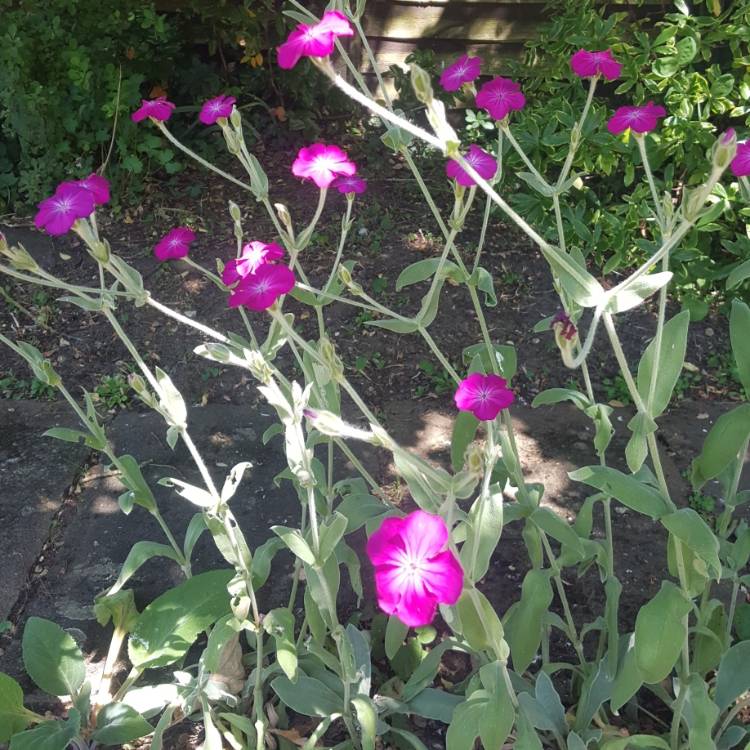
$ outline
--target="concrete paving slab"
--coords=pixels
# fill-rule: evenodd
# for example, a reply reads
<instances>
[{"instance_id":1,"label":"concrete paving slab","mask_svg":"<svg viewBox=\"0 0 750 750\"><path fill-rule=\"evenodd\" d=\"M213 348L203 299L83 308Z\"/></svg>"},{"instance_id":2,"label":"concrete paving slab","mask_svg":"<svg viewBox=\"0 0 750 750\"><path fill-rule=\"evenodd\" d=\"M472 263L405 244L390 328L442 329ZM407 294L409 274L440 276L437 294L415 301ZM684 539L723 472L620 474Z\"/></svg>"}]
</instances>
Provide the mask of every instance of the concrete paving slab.
<instances>
[{"instance_id":1,"label":"concrete paving slab","mask_svg":"<svg viewBox=\"0 0 750 750\"><path fill-rule=\"evenodd\" d=\"M95 622L93 607L95 597L113 584L132 545L141 540L165 542L165 538L153 516L136 506L128 517L118 507L118 497L125 489L114 472L99 463L82 478L78 512L64 530L64 539L34 597L28 603L12 640L0 658L0 671L6 671L28 684L21 667L20 644L24 621L32 615L51 619L76 634L92 663L104 659L110 635ZM289 482L274 483L274 477L287 467L280 435L264 446L261 438L265 429L274 422L268 407L242 409L232 405L213 405L189 409L189 430L219 488L233 465L247 460L253 464L230 503L252 551L270 537L269 527L275 524L298 525L301 509L300 500ZM167 487L156 484L161 477L174 477L202 487L200 476L181 441L173 452L166 443L166 424L154 413L123 412L115 418L107 431L118 455L129 453L136 458L155 495L163 517L180 544L189 521L199 509ZM156 558L146 563L126 585L134 590L139 609L184 578L177 564L163 558ZM282 552L277 555L269 582L259 593L259 602L264 611L288 603L292 556ZM207 533L203 534L193 553L193 569L195 573L227 566ZM338 476L343 479L346 466L341 463Z\"/></svg>"},{"instance_id":2,"label":"concrete paving slab","mask_svg":"<svg viewBox=\"0 0 750 750\"><path fill-rule=\"evenodd\" d=\"M31 570L50 534L50 528L66 494L90 452L86 446L67 443L41 435L52 426L76 427L76 420L65 403L34 401L0 401L0 548L2 552L2 584L0 588L0 620L6 619L26 584Z\"/></svg>"}]
</instances>

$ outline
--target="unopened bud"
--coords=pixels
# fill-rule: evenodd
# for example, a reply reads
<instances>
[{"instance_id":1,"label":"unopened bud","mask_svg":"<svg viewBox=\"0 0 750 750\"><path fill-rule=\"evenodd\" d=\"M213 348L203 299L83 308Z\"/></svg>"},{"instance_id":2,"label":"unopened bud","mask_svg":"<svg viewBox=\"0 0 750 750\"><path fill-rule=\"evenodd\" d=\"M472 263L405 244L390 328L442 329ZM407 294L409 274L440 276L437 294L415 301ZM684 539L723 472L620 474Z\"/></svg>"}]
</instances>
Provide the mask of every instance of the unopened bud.
<instances>
[{"instance_id":1,"label":"unopened bud","mask_svg":"<svg viewBox=\"0 0 750 750\"><path fill-rule=\"evenodd\" d=\"M730 164L736 155L737 147L737 137L734 129L730 128L717 139L712 151L712 162L714 167L723 170Z\"/></svg>"},{"instance_id":2,"label":"unopened bud","mask_svg":"<svg viewBox=\"0 0 750 750\"><path fill-rule=\"evenodd\" d=\"M240 143L236 133L226 126L223 126L222 130L228 151L233 155L238 155L240 152Z\"/></svg>"},{"instance_id":3,"label":"unopened bud","mask_svg":"<svg viewBox=\"0 0 750 750\"><path fill-rule=\"evenodd\" d=\"M561 354L565 366L572 368L575 357L575 349L578 343L578 335L576 327L569 317L563 310L556 314L551 323L550 327L554 330L555 341Z\"/></svg>"},{"instance_id":4,"label":"unopened bud","mask_svg":"<svg viewBox=\"0 0 750 750\"><path fill-rule=\"evenodd\" d=\"M367 430L363 430L345 422L337 415L329 411L306 408L303 413L310 423L313 428L322 434L332 437L346 437L372 443L375 439L374 434Z\"/></svg>"},{"instance_id":5,"label":"unopened bud","mask_svg":"<svg viewBox=\"0 0 750 750\"><path fill-rule=\"evenodd\" d=\"M8 244L4 234L0 231L0 253L5 254L8 249Z\"/></svg>"},{"instance_id":6,"label":"unopened bud","mask_svg":"<svg viewBox=\"0 0 750 750\"><path fill-rule=\"evenodd\" d=\"M4 245L0 242L0 253L8 258L13 268L19 271L27 271L36 272L40 269L33 257L21 246L13 247L9 247L3 238Z\"/></svg>"},{"instance_id":7,"label":"unopened bud","mask_svg":"<svg viewBox=\"0 0 750 750\"><path fill-rule=\"evenodd\" d=\"M450 156L456 153L460 144L460 140L452 126L448 123L445 111L445 106L443 102L438 100L432 100L427 108L427 118L435 134L441 141L446 154Z\"/></svg>"},{"instance_id":8,"label":"unopened bud","mask_svg":"<svg viewBox=\"0 0 750 750\"><path fill-rule=\"evenodd\" d=\"M147 391L146 383L142 377L135 373L129 374L128 380L130 387L139 394Z\"/></svg>"},{"instance_id":9,"label":"unopened bud","mask_svg":"<svg viewBox=\"0 0 750 750\"><path fill-rule=\"evenodd\" d=\"M241 213L240 209L237 204L230 200L228 203L230 215L234 222L239 223L241 220Z\"/></svg>"},{"instance_id":10,"label":"unopened bud","mask_svg":"<svg viewBox=\"0 0 750 750\"><path fill-rule=\"evenodd\" d=\"M290 236L293 236L293 228L291 215L286 205L281 203L275 203L274 205L277 215Z\"/></svg>"},{"instance_id":11,"label":"unopened bud","mask_svg":"<svg viewBox=\"0 0 750 750\"><path fill-rule=\"evenodd\" d=\"M110 246L106 239L105 240L91 243L89 247L92 256L101 264L105 264L109 261L111 254Z\"/></svg>"},{"instance_id":12,"label":"unopened bud","mask_svg":"<svg viewBox=\"0 0 750 750\"><path fill-rule=\"evenodd\" d=\"M415 63L410 64L411 83L416 96L419 101L426 105L430 105L433 101L434 97L430 76L425 70Z\"/></svg>"},{"instance_id":13,"label":"unopened bud","mask_svg":"<svg viewBox=\"0 0 750 750\"><path fill-rule=\"evenodd\" d=\"M241 132L242 124L242 118L240 113L234 106L230 116L231 125L239 132Z\"/></svg>"}]
</instances>

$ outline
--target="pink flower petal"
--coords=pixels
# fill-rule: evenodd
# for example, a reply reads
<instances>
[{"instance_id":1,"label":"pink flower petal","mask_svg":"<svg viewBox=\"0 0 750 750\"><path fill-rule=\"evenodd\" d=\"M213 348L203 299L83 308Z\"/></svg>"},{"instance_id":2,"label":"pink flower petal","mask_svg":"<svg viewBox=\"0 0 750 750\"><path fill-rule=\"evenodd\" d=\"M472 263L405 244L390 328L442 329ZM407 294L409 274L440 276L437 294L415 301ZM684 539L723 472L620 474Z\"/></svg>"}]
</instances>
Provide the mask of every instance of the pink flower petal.
<instances>
[{"instance_id":1,"label":"pink flower petal","mask_svg":"<svg viewBox=\"0 0 750 750\"><path fill-rule=\"evenodd\" d=\"M448 531L446 523L441 516L431 514L421 510L417 510L409 514L403 521L400 534L405 546L405 552L414 559L422 561L439 553L444 547L448 539Z\"/></svg>"},{"instance_id":2,"label":"pink flower petal","mask_svg":"<svg viewBox=\"0 0 750 750\"><path fill-rule=\"evenodd\" d=\"M292 173L296 176L312 180L321 189L327 189L338 176L353 176L356 172L356 165L349 160L345 152L337 146L317 143L307 147L303 147L299 152L292 166Z\"/></svg>"},{"instance_id":3,"label":"pink flower petal","mask_svg":"<svg viewBox=\"0 0 750 750\"><path fill-rule=\"evenodd\" d=\"M582 49L576 52L570 59L571 68L576 75L582 78L590 78L599 75L601 75L609 81L617 79L621 74L622 64L616 61L613 56L611 50L597 51L589 51Z\"/></svg>"},{"instance_id":4,"label":"pink flower petal","mask_svg":"<svg viewBox=\"0 0 750 750\"><path fill-rule=\"evenodd\" d=\"M94 211L95 205L93 193L76 183L67 182L59 185L54 195L44 200L38 204L38 210L34 222L36 227L44 230L52 236L57 236L67 233L78 219L87 217Z\"/></svg>"},{"instance_id":5,"label":"pink flower petal","mask_svg":"<svg viewBox=\"0 0 750 750\"><path fill-rule=\"evenodd\" d=\"M400 537L404 522L402 517L391 516L383 520L379 528L368 538L366 549L368 557L374 566L386 565L395 562L397 553L406 547Z\"/></svg>"},{"instance_id":6,"label":"pink flower petal","mask_svg":"<svg viewBox=\"0 0 750 750\"><path fill-rule=\"evenodd\" d=\"M519 84L509 79L498 77L483 85L476 97L476 104L487 111L495 120L504 120L512 110L522 110L526 103L525 96L521 93Z\"/></svg>"},{"instance_id":7,"label":"pink flower petal","mask_svg":"<svg viewBox=\"0 0 750 750\"><path fill-rule=\"evenodd\" d=\"M244 306L254 311L264 310L272 306L280 296L284 295L294 287L295 279L293 272L286 266L280 265L264 264L258 268L254 274L244 278L231 294L228 301L230 307Z\"/></svg>"},{"instance_id":8,"label":"pink flower petal","mask_svg":"<svg viewBox=\"0 0 750 750\"><path fill-rule=\"evenodd\" d=\"M486 375L479 373L473 373L461 382L454 395L454 400L457 408L463 411L471 411L480 421L490 421L495 419L501 410L510 406L514 399L513 392L507 388L507 384L504 379L494 374Z\"/></svg>"},{"instance_id":9,"label":"pink flower petal","mask_svg":"<svg viewBox=\"0 0 750 750\"><path fill-rule=\"evenodd\" d=\"M746 141L738 144L736 154L731 163L730 169L736 177L744 177L750 175L750 141Z\"/></svg>"},{"instance_id":10,"label":"pink flower petal","mask_svg":"<svg viewBox=\"0 0 750 750\"><path fill-rule=\"evenodd\" d=\"M161 121L165 121L169 119L176 105L174 103L167 101L165 95L156 99L148 100L142 100L141 107L131 115L131 119L135 122L139 122L149 117Z\"/></svg>"},{"instance_id":11,"label":"pink flower petal","mask_svg":"<svg viewBox=\"0 0 750 750\"><path fill-rule=\"evenodd\" d=\"M460 597L463 586L463 569L453 553L448 549L434 556L423 565L425 587L439 602L451 605L455 604Z\"/></svg>"},{"instance_id":12,"label":"pink flower petal","mask_svg":"<svg viewBox=\"0 0 750 750\"><path fill-rule=\"evenodd\" d=\"M610 133L616 135L630 128L635 132L640 134L649 132L657 128L658 120L666 116L666 109L649 101L645 106L626 106L618 108L608 122L607 127Z\"/></svg>"},{"instance_id":13,"label":"pink flower petal","mask_svg":"<svg viewBox=\"0 0 750 750\"><path fill-rule=\"evenodd\" d=\"M231 96L222 95L206 101L202 106L199 116L200 122L207 125L215 124L219 118L228 118L231 114L237 98Z\"/></svg>"},{"instance_id":14,"label":"pink flower petal","mask_svg":"<svg viewBox=\"0 0 750 750\"><path fill-rule=\"evenodd\" d=\"M409 626L421 626L429 623L434 617L438 603L454 604L460 595L463 582L463 569L452 551L443 549L447 543L449 533L445 522L441 517L418 510L403 518L387 518L367 542L367 553L375 569L375 580L379 606L386 612L395 615Z\"/></svg>"},{"instance_id":15,"label":"pink flower petal","mask_svg":"<svg viewBox=\"0 0 750 750\"><path fill-rule=\"evenodd\" d=\"M444 90L451 92L456 91L465 83L471 82L479 76L481 67L481 58L463 55L451 65L445 68L440 77L440 83Z\"/></svg>"},{"instance_id":16,"label":"pink flower petal","mask_svg":"<svg viewBox=\"0 0 750 750\"><path fill-rule=\"evenodd\" d=\"M468 152L464 157L469 164L475 169L480 176L486 180L491 179L495 174L497 170L497 162L495 158L476 145L472 144ZM456 180L458 184L467 187L475 185L475 181L460 165L457 161L450 159L446 165L446 173L448 177Z\"/></svg>"},{"instance_id":17,"label":"pink flower petal","mask_svg":"<svg viewBox=\"0 0 750 750\"><path fill-rule=\"evenodd\" d=\"M108 203L110 199L110 187L107 179L99 175L93 173L88 177L75 183L91 192L96 205L102 205Z\"/></svg>"},{"instance_id":18,"label":"pink flower petal","mask_svg":"<svg viewBox=\"0 0 750 750\"><path fill-rule=\"evenodd\" d=\"M187 227L176 227L169 231L157 244L154 248L154 254L158 260L162 262L182 258L189 255L190 245L195 239L195 233Z\"/></svg>"},{"instance_id":19,"label":"pink flower petal","mask_svg":"<svg viewBox=\"0 0 750 750\"><path fill-rule=\"evenodd\" d=\"M410 627L422 627L431 623L435 618L438 600L422 588L423 589L415 588L406 588L396 610L395 614L402 622Z\"/></svg>"}]
</instances>

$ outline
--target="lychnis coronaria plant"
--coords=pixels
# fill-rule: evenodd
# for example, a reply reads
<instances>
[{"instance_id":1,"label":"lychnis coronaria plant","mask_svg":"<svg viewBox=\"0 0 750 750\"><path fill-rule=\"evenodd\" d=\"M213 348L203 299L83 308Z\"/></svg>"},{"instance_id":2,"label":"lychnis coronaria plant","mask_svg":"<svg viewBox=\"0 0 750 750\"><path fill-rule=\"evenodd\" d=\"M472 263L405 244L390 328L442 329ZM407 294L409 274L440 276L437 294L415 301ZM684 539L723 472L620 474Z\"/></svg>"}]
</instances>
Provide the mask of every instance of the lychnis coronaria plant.
<instances>
[{"instance_id":1,"label":"lychnis coronaria plant","mask_svg":"<svg viewBox=\"0 0 750 750\"><path fill-rule=\"evenodd\" d=\"M152 251L162 264L180 259L205 275L240 318L244 334L226 333L157 299L99 232L95 214L109 199L108 183L99 175L64 183L40 204L35 225L51 235L78 234L99 274L99 286L58 280L24 249L2 243L3 274L61 291L66 301L107 320L135 362L130 384L143 403L163 417L169 446L185 445L204 480L198 487L167 475L161 480L197 512L183 541L171 532L135 459L116 453L89 393L76 400L43 354L25 341L1 340L27 360L37 378L60 392L81 420L81 431L52 430L53 437L84 441L107 457L127 489L120 502L124 513L151 513L165 533L159 543L133 548L116 583L96 600L97 617L114 623L112 643L100 674L87 673L76 644L52 622L32 618L23 636L27 668L41 689L68 699L66 718L43 717L24 707L18 683L0 674L0 738L14 748L122 745L150 735L152 748L162 748L166 729L187 715L204 722L203 748L330 747L372 750L378 747L516 750L728 749L748 746L750 643L738 639L732 623L748 579L750 529L737 510L750 499L739 483L750 436L750 404L742 403L718 419L693 462L689 480L696 491L714 479L721 489L721 513L713 527L688 506L683 491L667 481L657 434L685 360L689 314L666 315L671 256L696 223L713 213L712 197L731 179L748 188L750 148L733 130L716 137L706 181L676 195L660 193L648 159L653 136L671 117L668 105L655 100L629 102L611 112L602 136L628 143L652 198L642 225L652 251L648 260L622 277L601 281L587 265L584 251L566 242L563 210L586 184L572 169L602 83L616 81L624 63L612 50L574 49L569 64L588 92L564 159L551 174L539 171L514 136L513 116L527 104L519 82L502 77L480 79L482 59L466 54L445 68L438 85L471 98L488 114L498 135L494 151L460 142L426 72L414 65L411 79L429 127L425 129L395 110L382 79L378 102L341 44L353 36L369 51L360 21L364 6L326 11L320 19L293 1L296 27L276 52L280 67L311 64L381 124L384 147L404 158L443 238L440 256L403 268L400 285L427 284L418 313L392 309L365 291L346 252L354 214L367 196L367 177L343 147L323 142L306 144L287 164L303 191L317 191L318 204L306 224L272 199L267 175L243 138L243 122L234 98L220 93L200 106L199 123L218 128L247 176L241 181L189 150L168 129L176 104L162 98L145 101L131 117L229 181L238 193L228 210L237 245L233 257L218 257L218 274L191 259L192 229L167 226ZM581 372L584 388L554 387L536 396L535 408L570 400L590 421L597 463L571 471L571 480L591 490L573 524L542 503L544 487L525 476L511 417L518 356L510 344L494 340L485 318L485 304L496 304L494 269L482 256L492 209L514 223L542 253L559 299L559 311L543 324L567 368ZM250 464L233 466L220 490L190 434L190 411L168 375L140 353L121 323L132 308L149 307L203 336L195 354L248 372L277 417L279 441L300 506L299 522L271 527L266 543L250 550L229 503ZM405 336L421 337L454 385L455 422L449 471L400 446L349 380L324 311L328 305L349 305L372 314L368 324ZM668 567L656 592L641 608L633 625L620 623L619 604L625 585L616 571L614 532L620 507L642 515L662 530ZM635 408L624 457L611 449L611 409L593 387L587 366L593 342L609 342ZM465 291L478 326L457 370L431 332L447 277ZM520 528L526 557L520 591L496 608L483 592L483 581L507 524ZM127 581L154 554L178 563L185 580L138 613ZM358 458L357 442L386 451L409 492L408 504L394 507ZM323 276L307 256L323 208L334 200L344 207L336 256ZM630 310L654 300L654 334L635 363L627 360L617 329ZM520 185L541 195L556 220L557 233L542 235L502 197ZM732 305L730 331L739 378L750 394L750 307L737 299ZM414 162L414 141L433 148L444 161L453 200L442 207ZM590 623L576 617L567 598L566 579L594 570L602 608ZM367 579L385 623L341 617L342 566L358 599ZM270 561L281 548L292 554L287 607L264 609ZM203 531L211 535L226 563L223 569L194 575L191 566L192 546ZM470 254L456 245L467 218L484 197L482 232ZM450 651L461 654L467 669L459 681L435 678ZM266 211L274 231L247 233L241 209ZM306 338L287 306L290 299L309 308L316 333ZM518 152L525 171L507 175L501 157L506 146ZM202 632L208 634L195 664L179 667ZM129 671L114 682L114 667L127 640ZM281 366L281 350L297 363L294 377ZM42 641L58 644L65 657L33 647ZM305 723L291 731L292 712L314 718ZM353 79L339 75L331 57L340 57ZM750 275L750 267L738 268L732 286Z\"/></svg>"}]
</instances>

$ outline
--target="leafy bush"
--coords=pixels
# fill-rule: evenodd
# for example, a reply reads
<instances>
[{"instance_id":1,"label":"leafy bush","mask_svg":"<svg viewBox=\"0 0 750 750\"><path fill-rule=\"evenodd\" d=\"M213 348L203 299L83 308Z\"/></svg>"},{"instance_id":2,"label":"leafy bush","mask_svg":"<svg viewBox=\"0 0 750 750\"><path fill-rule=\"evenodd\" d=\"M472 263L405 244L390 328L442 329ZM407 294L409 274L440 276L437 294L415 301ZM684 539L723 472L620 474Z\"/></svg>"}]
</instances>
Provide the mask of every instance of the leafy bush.
<instances>
[{"instance_id":1,"label":"leafy bush","mask_svg":"<svg viewBox=\"0 0 750 750\"><path fill-rule=\"evenodd\" d=\"M678 202L683 190L704 180L707 172L692 168L707 163L706 156L719 132L733 126L742 140L750 131L750 82L749 55L750 1L693 3L692 9L682 0L674 3L676 11L637 19L625 11L606 16L604 4L588 0L571 4L554 0L549 6L551 20L528 45L523 65L511 70L522 75L530 106L519 123L520 143L536 162L552 169L563 160L567 149L567 135L586 94L570 74L567 59L578 48L612 49L624 65L621 79L610 87L609 106L652 100L665 106L670 113L652 149L654 169L666 167L657 187ZM647 186L634 180L639 164L627 142L615 141L601 128L610 108L598 107L588 125L587 148L580 151L573 167L586 174L597 173L603 177L587 181L578 204L566 212L566 221L584 252L608 272L641 261L654 249L649 230L637 232L646 227ZM726 186L717 190L714 210L703 219L674 259L676 288L687 298L718 291L731 270L750 257L750 238L746 224L750 211L736 189ZM540 196L529 196L515 204L538 221L550 213Z\"/></svg>"},{"instance_id":2,"label":"leafy bush","mask_svg":"<svg viewBox=\"0 0 750 750\"><path fill-rule=\"evenodd\" d=\"M683 0L675 3L676 11L651 15L628 12L606 13L613 6L594 0L552 0L546 7L548 21L527 44L523 62L507 64L507 75L522 80L528 106L517 117L519 143L543 175L558 172L568 150L569 135L587 95L570 71L568 59L577 48L612 49L624 65L621 79L605 88L605 96L593 106L584 131L587 147L577 152L573 166L583 179L577 202L564 210L564 221L576 245L606 273L634 265L652 254L655 242L648 225L648 186L634 177L642 164L627 138L613 139L603 126L613 107L652 100L665 106L670 114L654 140L651 159L656 171L664 167L657 189L668 191L672 202L679 203L683 190L699 184L706 176L706 167L695 171L693 165L704 164L717 133L734 126L740 139L750 134L750 48L750 2L743 0L729 3L710 0L690 10ZM696 318L708 309L698 299L718 295L731 271L750 257L749 211L736 187L719 186L714 197L715 206L691 234L674 258L675 288ZM549 198L524 189L511 196L511 204L554 238L556 230ZM468 108L464 132L468 141L494 147L497 130L484 112ZM415 101L405 74L394 71L400 106L410 109ZM411 58L437 77L439 69L435 56L421 50ZM505 160L511 170L523 169L522 163L506 141ZM456 105L461 97L447 97Z\"/></svg>"},{"instance_id":3,"label":"leafy bush","mask_svg":"<svg viewBox=\"0 0 750 750\"><path fill-rule=\"evenodd\" d=\"M104 164L120 200L142 189L144 177L156 173L172 175L183 167L174 150L153 134L141 138L129 117L142 99L167 91L177 102L208 98L221 90L243 94L245 113L270 107L263 102L286 105L272 117L266 114L265 123L284 121L293 129L313 129L313 117L322 110L321 81L308 70L275 72L267 50L285 36L289 20L276 11L272 0L207 3L191 0L169 14L157 12L152 0L139 0L125 4L115 0L52 0L44 3L19 4L3 12L0 33L0 209L29 206L42 198L61 180L84 177ZM180 135L194 143L194 132L185 127Z\"/></svg>"},{"instance_id":4,"label":"leafy bush","mask_svg":"<svg viewBox=\"0 0 750 750\"><path fill-rule=\"evenodd\" d=\"M127 117L142 96L144 84L169 79L170 61L177 56L181 46L175 29L147 2L129 3L126 10L118 0L51 0L5 11L0 36L0 122L2 129L0 151L0 205L38 201L59 179L85 176L107 159L116 114L118 119L113 158L122 163L121 182L127 181L128 174L142 175L158 166L172 172L179 169L171 150L158 141L137 139L135 126Z\"/></svg>"}]
</instances>

